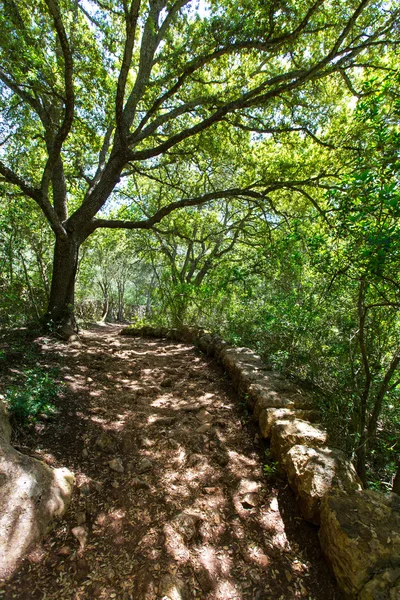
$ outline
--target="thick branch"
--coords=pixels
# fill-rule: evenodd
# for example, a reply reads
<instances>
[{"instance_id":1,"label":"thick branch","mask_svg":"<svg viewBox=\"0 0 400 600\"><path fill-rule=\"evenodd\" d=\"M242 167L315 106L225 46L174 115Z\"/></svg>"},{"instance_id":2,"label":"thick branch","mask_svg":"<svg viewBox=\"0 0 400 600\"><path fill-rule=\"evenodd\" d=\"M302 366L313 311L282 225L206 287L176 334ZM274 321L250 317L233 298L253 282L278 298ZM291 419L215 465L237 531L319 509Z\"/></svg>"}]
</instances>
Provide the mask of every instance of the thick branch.
<instances>
[{"instance_id":1,"label":"thick branch","mask_svg":"<svg viewBox=\"0 0 400 600\"><path fill-rule=\"evenodd\" d=\"M74 104L75 102L73 84L73 63L72 54L67 36L62 20L57 0L45 0L54 23L64 60L65 109L64 118L60 128L55 137L52 145L52 149L45 167L42 179L42 190L46 196L48 192L48 187L51 180L54 168L60 157L62 146L70 131L72 126L74 114Z\"/></svg>"},{"instance_id":2,"label":"thick branch","mask_svg":"<svg viewBox=\"0 0 400 600\"><path fill-rule=\"evenodd\" d=\"M123 58L118 80L116 96L116 121L119 134L123 141L126 137L127 133L123 125L123 106L126 86L128 75L132 60L133 51L135 40L136 29L140 6L140 0L132 0L130 8L126 13L125 17L126 21L126 34Z\"/></svg>"},{"instance_id":3,"label":"thick branch","mask_svg":"<svg viewBox=\"0 0 400 600\"><path fill-rule=\"evenodd\" d=\"M34 188L27 182L20 177L13 171L6 166L1 160L0 163L0 172L8 182L16 186L27 196L34 200L42 210L54 232L63 235L66 233L54 209L51 205L47 198L44 197L40 189Z\"/></svg>"}]
</instances>

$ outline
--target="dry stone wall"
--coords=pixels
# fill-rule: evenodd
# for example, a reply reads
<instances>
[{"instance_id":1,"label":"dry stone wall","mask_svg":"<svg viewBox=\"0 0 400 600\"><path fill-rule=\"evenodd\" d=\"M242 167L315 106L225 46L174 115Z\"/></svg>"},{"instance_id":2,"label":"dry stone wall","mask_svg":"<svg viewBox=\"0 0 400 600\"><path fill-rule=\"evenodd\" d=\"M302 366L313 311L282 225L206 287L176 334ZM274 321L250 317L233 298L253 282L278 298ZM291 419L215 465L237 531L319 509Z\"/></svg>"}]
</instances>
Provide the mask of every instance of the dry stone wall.
<instances>
[{"instance_id":1,"label":"dry stone wall","mask_svg":"<svg viewBox=\"0 0 400 600\"><path fill-rule=\"evenodd\" d=\"M346 598L350 600L365 600L400 599L400 497L389 500L382 494L364 491L352 464L340 450L330 447L327 433L318 422L320 416L313 403L312 397L302 389L266 367L259 355L247 348L239 348L231 346L219 336L194 327L184 327L180 330L151 327L129 328L122 330L123 335L162 337L195 345L208 356L214 356L227 372L239 394L245 398L260 426L261 435L270 442L272 455L286 474L290 485L295 494L300 511L305 519L320 526L321 547ZM357 527L357 514L364 510L369 516ZM382 514L387 521L383 537L379 533ZM351 527L346 516L351 505L353 509ZM383 540L389 528L393 528L394 533ZM372 498L373 508L368 510ZM359 566L364 563L365 569Z\"/></svg>"}]
</instances>

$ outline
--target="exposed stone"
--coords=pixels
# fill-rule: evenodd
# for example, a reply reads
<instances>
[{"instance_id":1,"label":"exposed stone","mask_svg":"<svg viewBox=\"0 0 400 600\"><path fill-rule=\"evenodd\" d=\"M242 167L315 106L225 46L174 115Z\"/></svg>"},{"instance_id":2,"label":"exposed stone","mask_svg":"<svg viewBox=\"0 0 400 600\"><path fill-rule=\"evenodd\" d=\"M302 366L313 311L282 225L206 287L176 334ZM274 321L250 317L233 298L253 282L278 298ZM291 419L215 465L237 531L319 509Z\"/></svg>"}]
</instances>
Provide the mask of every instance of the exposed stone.
<instances>
[{"instance_id":1,"label":"exposed stone","mask_svg":"<svg viewBox=\"0 0 400 600\"><path fill-rule=\"evenodd\" d=\"M265 368L265 366L261 358L250 349L246 348L226 347L220 354L220 360L223 366L230 376L234 384L239 387L244 376L252 377L259 371Z\"/></svg>"},{"instance_id":2,"label":"exposed stone","mask_svg":"<svg viewBox=\"0 0 400 600\"><path fill-rule=\"evenodd\" d=\"M76 513L76 521L78 525L80 525L86 522L86 513L83 511Z\"/></svg>"},{"instance_id":3,"label":"exposed stone","mask_svg":"<svg viewBox=\"0 0 400 600\"><path fill-rule=\"evenodd\" d=\"M172 328L167 330L166 335L167 339L171 339L175 341L180 341L180 333L178 329L176 328Z\"/></svg>"},{"instance_id":4,"label":"exposed stone","mask_svg":"<svg viewBox=\"0 0 400 600\"><path fill-rule=\"evenodd\" d=\"M58 550L57 554L61 556L68 556L72 554L72 550L69 546L65 545Z\"/></svg>"},{"instance_id":5,"label":"exposed stone","mask_svg":"<svg viewBox=\"0 0 400 600\"><path fill-rule=\"evenodd\" d=\"M79 543L81 548L83 549L86 543L88 536L88 531L86 526L78 525L80 526L74 527L71 531L72 535L77 539Z\"/></svg>"},{"instance_id":6,"label":"exposed stone","mask_svg":"<svg viewBox=\"0 0 400 600\"><path fill-rule=\"evenodd\" d=\"M200 519L197 515L193 515L189 513L183 512L177 515L173 520L173 526L176 531L181 535L183 539L187 542L193 539L197 533L197 529Z\"/></svg>"},{"instance_id":7,"label":"exposed stone","mask_svg":"<svg viewBox=\"0 0 400 600\"><path fill-rule=\"evenodd\" d=\"M56 329L56 335L61 339L68 342L72 342L79 341L79 337L76 331L70 326L68 325L64 325Z\"/></svg>"},{"instance_id":8,"label":"exposed stone","mask_svg":"<svg viewBox=\"0 0 400 600\"><path fill-rule=\"evenodd\" d=\"M321 525L319 535L322 549L334 572L340 587L348 598L360 598L361 600L399 598L394 595L398 580L391 571L400 568L400 497L394 494L385 495L371 490L349 493L341 492L334 494L326 494L321 503ZM385 591L383 596L373 595L382 585ZM359 596L363 589L364 596ZM378 576L374 583L374 576ZM388 575L383 575L386 570Z\"/></svg>"},{"instance_id":9,"label":"exposed stone","mask_svg":"<svg viewBox=\"0 0 400 600\"><path fill-rule=\"evenodd\" d=\"M159 597L166 600L188 600L187 592L185 587L185 583L181 579L174 575L167 574L162 577L159 586Z\"/></svg>"},{"instance_id":10,"label":"exposed stone","mask_svg":"<svg viewBox=\"0 0 400 600\"><path fill-rule=\"evenodd\" d=\"M74 484L74 475L67 469L62 468L52 469L43 462L17 452L10 444L10 428L4 406L0 410L0 569L0 578L6 578L12 574L25 554L45 535L49 528L53 519L63 515L69 504Z\"/></svg>"},{"instance_id":11,"label":"exposed stone","mask_svg":"<svg viewBox=\"0 0 400 600\"><path fill-rule=\"evenodd\" d=\"M241 503L244 508L252 508L256 507L259 503L259 499L258 494L252 492L244 495L241 500Z\"/></svg>"},{"instance_id":12,"label":"exposed stone","mask_svg":"<svg viewBox=\"0 0 400 600\"><path fill-rule=\"evenodd\" d=\"M119 473L123 473L124 471L124 469L122 461L120 458L114 458L108 462L109 468Z\"/></svg>"},{"instance_id":13,"label":"exposed stone","mask_svg":"<svg viewBox=\"0 0 400 600\"><path fill-rule=\"evenodd\" d=\"M201 351L208 355L209 355L213 354L214 348L214 338L211 334L207 333L202 334L197 340L197 344Z\"/></svg>"},{"instance_id":14,"label":"exposed stone","mask_svg":"<svg viewBox=\"0 0 400 600\"><path fill-rule=\"evenodd\" d=\"M314 447L321 447L326 445L328 436L326 431L320 427L311 424L305 421L298 419L289 420L287 419L280 419L275 422L272 427L271 438L271 454L274 459L278 461L281 467L285 468L288 452L292 446L298 445L302 445Z\"/></svg>"},{"instance_id":15,"label":"exposed stone","mask_svg":"<svg viewBox=\"0 0 400 600\"><path fill-rule=\"evenodd\" d=\"M226 348L230 347L230 345L224 339L217 335L214 338L214 356L219 360L222 353Z\"/></svg>"},{"instance_id":16,"label":"exposed stone","mask_svg":"<svg viewBox=\"0 0 400 600\"><path fill-rule=\"evenodd\" d=\"M271 434L272 425L279 419L287 419L291 420L296 418L312 422L316 422L320 416L318 411L295 409L282 408L280 409L268 408L266 409L262 409L259 415L259 424L261 433L264 438L269 439Z\"/></svg>"},{"instance_id":17,"label":"exposed stone","mask_svg":"<svg viewBox=\"0 0 400 600\"><path fill-rule=\"evenodd\" d=\"M7 411L5 406L2 400L0 398L0 443L4 442L9 444L11 435L11 427L9 423Z\"/></svg>"},{"instance_id":18,"label":"exposed stone","mask_svg":"<svg viewBox=\"0 0 400 600\"><path fill-rule=\"evenodd\" d=\"M136 470L139 474L142 474L151 471L153 468L153 463L147 458L143 458L139 463Z\"/></svg>"},{"instance_id":19,"label":"exposed stone","mask_svg":"<svg viewBox=\"0 0 400 600\"><path fill-rule=\"evenodd\" d=\"M386 570L382 573L377 574L374 578L365 585L359 595L357 600L398 600L400 597L400 567Z\"/></svg>"},{"instance_id":20,"label":"exposed stone","mask_svg":"<svg viewBox=\"0 0 400 600\"><path fill-rule=\"evenodd\" d=\"M286 408L290 410L298 409L299 410L313 410L313 402L307 397L297 394L288 395L278 390L273 389L261 388L258 387L257 398L254 405L254 410L253 410L255 418L258 419L263 409L272 408L278 409L281 408Z\"/></svg>"},{"instance_id":21,"label":"exposed stone","mask_svg":"<svg viewBox=\"0 0 400 600\"><path fill-rule=\"evenodd\" d=\"M207 410L203 409L201 409L196 415L197 420L201 422L202 423L207 423L211 421L212 420L212 416Z\"/></svg>"},{"instance_id":22,"label":"exposed stone","mask_svg":"<svg viewBox=\"0 0 400 600\"><path fill-rule=\"evenodd\" d=\"M196 344L195 343L199 334L199 328L187 326L183 326L180 330L180 338L184 341L192 344Z\"/></svg>"},{"instance_id":23,"label":"exposed stone","mask_svg":"<svg viewBox=\"0 0 400 600\"><path fill-rule=\"evenodd\" d=\"M95 446L105 453L114 453L117 449L117 443L115 439L112 435L107 432L102 432L96 440L95 442Z\"/></svg>"},{"instance_id":24,"label":"exposed stone","mask_svg":"<svg viewBox=\"0 0 400 600\"><path fill-rule=\"evenodd\" d=\"M262 411L268 408L272 408L276 409L285 408L293 410L295 407L294 402L288 399L283 396L278 392L273 390L261 390L259 394L254 406L253 412L256 419L260 419L259 418Z\"/></svg>"},{"instance_id":25,"label":"exposed stone","mask_svg":"<svg viewBox=\"0 0 400 600\"><path fill-rule=\"evenodd\" d=\"M150 487L150 485L146 482L137 477L134 477L131 481L131 485L136 488L139 489L149 489Z\"/></svg>"},{"instance_id":26,"label":"exposed stone","mask_svg":"<svg viewBox=\"0 0 400 600\"><path fill-rule=\"evenodd\" d=\"M199 427L197 431L201 434L211 430L212 428L212 424L208 422L205 423Z\"/></svg>"},{"instance_id":27,"label":"exposed stone","mask_svg":"<svg viewBox=\"0 0 400 600\"><path fill-rule=\"evenodd\" d=\"M288 452L286 462L286 469L289 483L296 495L299 507L304 518L312 523L319 524L320 520L320 507L321 501L325 494L331 490L341 490L350 492L363 489L361 483L352 464L341 450L329 448L314 448L301 445L295 445Z\"/></svg>"}]
</instances>

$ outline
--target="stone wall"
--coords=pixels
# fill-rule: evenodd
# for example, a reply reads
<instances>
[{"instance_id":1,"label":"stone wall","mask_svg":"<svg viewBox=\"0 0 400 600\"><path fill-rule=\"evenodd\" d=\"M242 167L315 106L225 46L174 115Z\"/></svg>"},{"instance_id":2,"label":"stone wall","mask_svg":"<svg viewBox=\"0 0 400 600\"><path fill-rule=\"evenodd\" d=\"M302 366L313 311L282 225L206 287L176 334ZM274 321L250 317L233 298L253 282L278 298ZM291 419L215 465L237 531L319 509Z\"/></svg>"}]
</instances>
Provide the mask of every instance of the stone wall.
<instances>
[{"instance_id":1,"label":"stone wall","mask_svg":"<svg viewBox=\"0 0 400 600\"><path fill-rule=\"evenodd\" d=\"M364 490L352 464L341 450L330 447L327 431L318 423L320 416L314 405L312 397L299 387L267 368L260 357L250 349L233 347L219 336L194 327L185 327L179 330L146 326L138 329L128 328L121 331L123 335L162 337L195 345L207 355L215 357L230 377L237 391L247 402L259 424L261 435L270 442L272 455L286 475L304 519L320 526L321 547L346 598L363 600L400 599L400 498L392 494L388 496ZM357 515L364 515L364 521L357 520ZM385 535L391 529L393 535ZM384 514L384 528L381 520Z\"/></svg>"}]
</instances>

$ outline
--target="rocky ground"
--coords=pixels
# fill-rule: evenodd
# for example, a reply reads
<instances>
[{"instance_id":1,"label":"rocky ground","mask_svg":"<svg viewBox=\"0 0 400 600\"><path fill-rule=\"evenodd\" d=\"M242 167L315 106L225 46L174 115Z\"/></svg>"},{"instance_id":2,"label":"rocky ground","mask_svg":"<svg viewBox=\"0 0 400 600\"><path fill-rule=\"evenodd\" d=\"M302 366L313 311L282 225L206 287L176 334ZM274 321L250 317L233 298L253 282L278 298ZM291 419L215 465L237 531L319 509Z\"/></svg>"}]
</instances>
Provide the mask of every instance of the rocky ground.
<instances>
[{"instance_id":1,"label":"rocky ground","mask_svg":"<svg viewBox=\"0 0 400 600\"><path fill-rule=\"evenodd\" d=\"M0 598L42 600L47 599L192 600L260 600L275 599L339 600L339 596L320 552L316 528L304 522L297 513L293 496L285 481L278 478L271 465L265 469L265 448L246 412L221 369L191 346L176 342L119 336L116 326L99 326L83 333L80 344L67 345L47 338L38 339L44 364L60 366L66 386L59 399L57 419L39 424L29 435L19 432L17 442L23 452L39 457L52 466L66 466L76 473L77 487L69 510L41 545L34 550L11 581L0 585Z\"/></svg>"}]
</instances>

